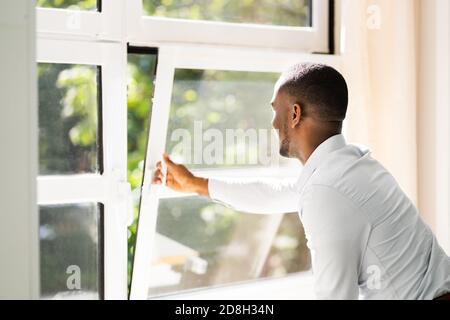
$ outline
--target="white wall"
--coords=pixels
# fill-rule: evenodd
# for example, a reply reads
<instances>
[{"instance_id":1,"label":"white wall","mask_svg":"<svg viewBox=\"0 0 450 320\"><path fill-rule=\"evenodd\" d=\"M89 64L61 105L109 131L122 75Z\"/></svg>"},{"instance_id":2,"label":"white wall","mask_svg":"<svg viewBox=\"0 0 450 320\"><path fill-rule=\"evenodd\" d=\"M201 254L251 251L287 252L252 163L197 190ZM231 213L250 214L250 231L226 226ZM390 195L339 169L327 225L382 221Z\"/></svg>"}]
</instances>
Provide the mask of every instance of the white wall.
<instances>
[{"instance_id":1,"label":"white wall","mask_svg":"<svg viewBox=\"0 0 450 320\"><path fill-rule=\"evenodd\" d=\"M1 0L0 5L0 147L1 152L0 157L0 299L29 299L38 297L38 219L36 201L37 142L37 98L35 56L35 14L34 1L26 0Z\"/></svg>"}]
</instances>

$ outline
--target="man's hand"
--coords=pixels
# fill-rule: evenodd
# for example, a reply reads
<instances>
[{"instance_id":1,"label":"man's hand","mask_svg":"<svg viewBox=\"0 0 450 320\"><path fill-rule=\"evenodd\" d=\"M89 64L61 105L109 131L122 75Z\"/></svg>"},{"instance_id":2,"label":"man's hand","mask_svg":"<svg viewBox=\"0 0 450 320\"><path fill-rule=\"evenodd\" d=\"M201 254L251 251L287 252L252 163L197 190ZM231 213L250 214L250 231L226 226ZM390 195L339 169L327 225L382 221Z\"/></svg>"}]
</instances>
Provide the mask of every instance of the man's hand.
<instances>
[{"instance_id":1,"label":"man's hand","mask_svg":"<svg viewBox=\"0 0 450 320\"><path fill-rule=\"evenodd\" d=\"M156 169L152 178L152 184L161 185L166 178L166 186L178 192L189 193L196 193L205 196L209 196L208 185L208 180L206 179L194 176L186 167L180 164L176 164L171 160L167 154L163 154L163 160L166 165L167 169L167 177L164 177L161 160L156 163Z\"/></svg>"}]
</instances>

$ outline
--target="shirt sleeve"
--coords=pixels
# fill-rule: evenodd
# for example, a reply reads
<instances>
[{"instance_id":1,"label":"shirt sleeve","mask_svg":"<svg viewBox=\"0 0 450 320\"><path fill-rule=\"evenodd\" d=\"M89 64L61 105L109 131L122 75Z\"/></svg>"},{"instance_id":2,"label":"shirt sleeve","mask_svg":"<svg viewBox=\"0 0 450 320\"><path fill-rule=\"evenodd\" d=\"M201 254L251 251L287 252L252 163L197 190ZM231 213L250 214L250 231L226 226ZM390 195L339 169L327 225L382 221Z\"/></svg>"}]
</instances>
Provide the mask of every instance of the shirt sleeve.
<instances>
[{"instance_id":1,"label":"shirt sleeve","mask_svg":"<svg viewBox=\"0 0 450 320\"><path fill-rule=\"evenodd\" d=\"M223 203L237 210L257 214L276 214L298 212L299 198L299 194L295 189L295 183L291 181L255 181L251 182L225 181L214 179L209 179L208 186L210 196L214 201Z\"/></svg>"},{"instance_id":2,"label":"shirt sleeve","mask_svg":"<svg viewBox=\"0 0 450 320\"><path fill-rule=\"evenodd\" d=\"M318 299L331 299L336 300L359 299L359 289L358 285L360 266L370 232L370 227L363 213L346 197L333 188L325 186L311 186L305 192L302 203L302 221L304 225L309 247L311 251L313 273L315 280L315 294Z\"/></svg>"}]
</instances>

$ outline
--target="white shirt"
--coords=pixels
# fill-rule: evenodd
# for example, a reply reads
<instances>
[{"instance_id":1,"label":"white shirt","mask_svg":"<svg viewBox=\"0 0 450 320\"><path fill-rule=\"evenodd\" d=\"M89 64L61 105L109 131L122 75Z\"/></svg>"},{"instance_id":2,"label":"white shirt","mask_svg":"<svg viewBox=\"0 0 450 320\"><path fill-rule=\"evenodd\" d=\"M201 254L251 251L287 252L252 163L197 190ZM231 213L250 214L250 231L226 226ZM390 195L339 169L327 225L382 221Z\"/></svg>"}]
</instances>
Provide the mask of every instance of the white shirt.
<instances>
[{"instance_id":1,"label":"white shirt","mask_svg":"<svg viewBox=\"0 0 450 320\"><path fill-rule=\"evenodd\" d=\"M320 299L375 299L432 299L450 291L450 259L438 244L430 229L421 219L416 208L403 192L389 172L371 156L369 150L346 143L343 135L336 135L324 142L315 150L306 163L296 184L271 184L260 182L227 182L213 179L209 179L209 192L212 199L225 203L240 211L264 214L275 214L291 212L299 212L305 231L312 257L312 267L315 278L315 294Z\"/></svg>"}]
</instances>

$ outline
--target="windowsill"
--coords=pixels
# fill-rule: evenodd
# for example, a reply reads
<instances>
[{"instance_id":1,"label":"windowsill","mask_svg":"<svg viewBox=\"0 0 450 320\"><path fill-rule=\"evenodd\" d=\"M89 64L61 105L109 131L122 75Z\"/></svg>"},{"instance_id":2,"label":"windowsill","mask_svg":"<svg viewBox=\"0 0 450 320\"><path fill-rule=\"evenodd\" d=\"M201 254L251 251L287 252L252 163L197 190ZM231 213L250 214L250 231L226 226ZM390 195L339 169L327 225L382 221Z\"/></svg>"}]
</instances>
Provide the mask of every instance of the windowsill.
<instances>
[{"instance_id":1,"label":"windowsill","mask_svg":"<svg viewBox=\"0 0 450 320\"><path fill-rule=\"evenodd\" d=\"M305 272L284 277L273 279L263 280L235 285L231 285L223 287L203 290L197 290L193 292L185 293L154 298L156 300L315 300L313 288L313 276L311 272Z\"/></svg>"}]
</instances>

